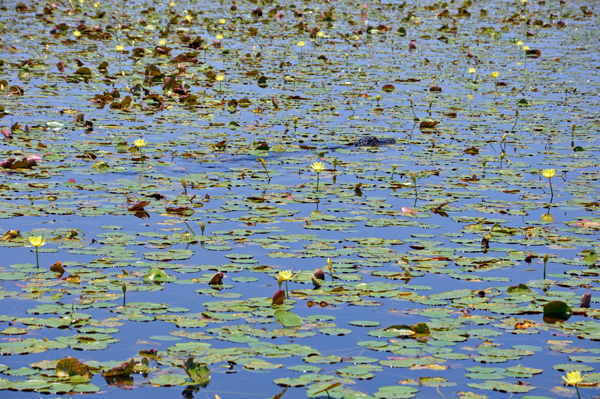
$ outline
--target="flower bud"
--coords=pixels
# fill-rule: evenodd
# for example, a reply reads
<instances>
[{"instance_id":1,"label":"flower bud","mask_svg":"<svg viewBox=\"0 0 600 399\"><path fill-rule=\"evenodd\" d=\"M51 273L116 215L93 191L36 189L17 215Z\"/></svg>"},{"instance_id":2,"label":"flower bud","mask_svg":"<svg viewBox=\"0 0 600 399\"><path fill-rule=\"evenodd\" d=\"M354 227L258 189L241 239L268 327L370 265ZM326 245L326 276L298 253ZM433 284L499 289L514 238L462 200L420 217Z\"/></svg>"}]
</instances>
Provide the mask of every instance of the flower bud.
<instances>
[{"instance_id":1,"label":"flower bud","mask_svg":"<svg viewBox=\"0 0 600 399\"><path fill-rule=\"evenodd\" d=\"M272 305L282 305L285 299L285 293L283 290L279 289L278 289L273 296Z\"/></svg>"},{"instance_id":2,"label":"flower bud","mask_svg":"<svg viewBox=\"0 0 600 399\"><path fill-rule=\"evenodd\" d=\"M582 296L580 306L582 308L590 308L591 300L591 296L592 298L591 292L587 292Z\"/></svg>"},{"instance_id":3,"label":"flower bud","mask_svg":"<svg viewBox=\"0 0 600 399\"><path fill-rule=\"evenodd\" d=\"M314 276L316 279L323 280L325 279L324 273L322 269L318 269L314 272Z\"/></svg>"}]
</instances>

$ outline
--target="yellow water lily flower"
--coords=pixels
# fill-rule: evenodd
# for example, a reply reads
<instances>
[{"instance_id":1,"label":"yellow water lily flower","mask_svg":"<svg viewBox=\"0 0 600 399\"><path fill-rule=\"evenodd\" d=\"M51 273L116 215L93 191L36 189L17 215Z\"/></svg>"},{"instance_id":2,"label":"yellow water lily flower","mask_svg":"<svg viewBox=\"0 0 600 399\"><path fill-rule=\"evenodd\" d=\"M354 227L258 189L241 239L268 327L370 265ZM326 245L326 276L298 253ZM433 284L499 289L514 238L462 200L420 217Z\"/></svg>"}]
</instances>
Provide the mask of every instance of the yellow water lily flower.
<instances>
[{"instance_id":1,"label":"yellow water lily flower","mask_svg":"<svg viewBox=\"0 0 600 399\"><path fill-rule=\"evenodd\" d=\"M552 215L548 214L545 214L541 216L541 219L542 221L551 223L554 222L554 219Z\"/></svg>"},{"instance_id":2,"label":"yellow water lily flower","mask_svg":"<svg viewBox=\"0 0 600 399\"><path fill-rule=\"evenodd\" d=\"M499 76L499 72L493 72L491 73L492 77L497 78Z\"/></svg>"},{"instance_id":3,"label":"yellow water lily flower","mask_svg":"<svg viewBox=\"0 0 600 399\"><path fill-rule=\"evenodd\" d=\"M467 71L471 74L474 74L476 72L476 68L471 68Z\"/></svg>"},{"instance_id":4,"label":"yellow water lily flower","mask_svg":"<svg viewBox=\"0 0 600 399\"><path fill-rule=\"evenodd\" d=\"M283 282L284 281L288 281L293 279L297 275L292 275L291 271L289 270L285 270L287 271L279 271L279 274L278 279L281 278Z\"/></svg>"},{"instance_id":5,"label":"yellow water lily flower","mask_svg":"<svg viewBox=\"0 0 600 399\"><path fill-rule=\"evenodd\" d=\"M586 375L582 376L579 370L578 370L571 372L567 372L567 376L562 376L563 379L567 385L572 385L576 386L584 380L585 376Z\"/></svg>"},{"instance_id":6,"label":"yellow water lily flower","mask_svg":"<svg viewBox=\"0 0 600 399\"><path fill-rule=\"evenodd\" d=\"M41 235L37 237L33 236L29 236L31 237L28 237L29 243L34 247L38 248L46 244L46 239L42 239Z\"/></svg>"},{"instance_id":7,"label":"yellow water lily flower","mask_svg":"<svg viewBox=\"0 0 600 399\"><path fill-rule=\"evenodd\" d=\"M310 166L315 173L316 171L317 177L316 191L318 192L319 190L320 172L324 171L325 169L325 164L322 162L314 162L314 163L310 165Z\"/></svg>"},{"instance_id":8,"label":"yellow water lily flower","mask_svg":"<svg viewBox=\"0 0 600 399\"><path fill-rule=\"evenodd\" d=\"M224 75L218 75L214 78L218 81L223 81L224 79Z\"/></svg>"},{"instance_id":9,"label":"yellow water lily flower","mask_svg":"<svg viewBox=\"0 0 600 399\"><path fill-rule=\"evenodd\" d=\"M305 46L305 42L304 41L300 41L296 44L300 47L304 47Z\"/></svg>"},{"instance_id":10,"label":"yellow water lily flower","mask_svg":"<svg viewBox=\"0 0 600 399\"><path fill-rule=\"evenodd\" d=\"M42 239L41 235L37 237L35 236L31 236L27 238L29 242L36 250L36 261L38 269L39 267L39 255L38 251L39 247L40 247L46 244L46 239Z\"/></svg>"},{"instance_id":11,"label":"yellow water lily flower","mask_svg":"<svg viewBox=\"0 0 600 399\"><path fill-rule=\"evenodd\" d=\"M550 178L554 177L556 173L555 169L545 169L542 171L542 175L545 177L550 179Z\"/></svg>"},{"instance_id":12,"label":"yellow water lily flower","mask_svg":"<svg viewBox=\"0 0 600 399\"><path fill-rule=\"evenodd\" d=\"M325 170L325 164L322 162L315 162L309 166L316 172L319 173Z\"/></svg>"},{"instance_id":13,"label":"yellow water lily flower","mask_svg":"<svg viewBox=\"0 0 600 399\"><path fill-rule=\"evenodd\" d=\"M144 139L137 139L134 141L134 145L139 148L144 147L147 145L147 141Z\"/></svg>"},{"instance_id":14,"label":"yellow water lily flower","mask_svg":"<svg viewBox=\"0 0 600 399\"><path fill-rule=\"evenodd\" d=\"M298 275L292 275L291 271L289 270L285 270L287 271L279 271L278 279L278 283L281 288L281 281L285 281L286 285L286 297L289 298L288 283L289 279L290 281Z\"/></svg>"},{"instance_id":15,"label":"yellow water lily flower","mask_svg":"<svg viewBox=\"0 0 600 399\"><path fill-rule=\"evenodd\" d=\"M124 46L120 45L118 45L114 48L118 51L124 51Z\"/></svg>"}]
</instances>

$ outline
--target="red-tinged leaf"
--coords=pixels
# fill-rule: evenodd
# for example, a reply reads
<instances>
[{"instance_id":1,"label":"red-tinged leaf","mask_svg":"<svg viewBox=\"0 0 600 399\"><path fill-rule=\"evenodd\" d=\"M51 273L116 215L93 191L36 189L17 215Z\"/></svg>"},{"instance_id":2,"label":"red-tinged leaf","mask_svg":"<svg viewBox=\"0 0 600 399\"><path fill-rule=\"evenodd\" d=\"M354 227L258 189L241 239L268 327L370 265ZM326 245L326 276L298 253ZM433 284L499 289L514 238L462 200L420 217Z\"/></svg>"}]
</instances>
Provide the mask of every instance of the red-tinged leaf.
<instances>
[{"instance_id":1,"label":"red-tinged leaf","mask_svg":"<svg viewBox=\"0 0 600 399\"><path fill-rule=\"evenodd\" d=\"M28 158L24 158L20 161L17 161L11 164L9 168L14 170L15 169L27 168L29 165L27 159Z\"/></svg>"},{"instance_id":2,"label":"red-tinged leaf","mask_svg":"<svg viewBox=\"0 0 600 399\"><path fill-rule=\"evenodd\" d=\"M339 382L338 382L326 387L326 388L316 392L312 393L312 396L315 396L320 393L328 391L341 385L343 385Z\"/></svg>"},{"instance_id":3,"label":"red-tinged leaf","mask_svg":"<svg viewBox=\"0 0 600 399\"><path fill-rule=\"evenodd\" d=\"M10 240L18 237L19 235L20 237L20 231L18 230L10 230L4 234L2 238L2 241Z\"/></svg>"},{"instance_id":4,"label":"red-tinged leaf","mask_svg":"<svg viewBox=\"0 0 600 399\"><path fill-rule=\"evenodd\" d=\"M65 273L64 268L61 262L59 261L58 261L49 267L51 271L61 275Z\"/></svg>"},{"instance_id":5,"label":"red-tinged leaf","mask_svg":"<svg viewBox=\"0 0 600 399\"><path fill-rule=\"evenodd\" d=\"M479 149L475 147L471 147L464 150L465 153L471 155L475 155L479 154Z\"/></svg>"},{"instance_id":6,"label":"red-tinged leaf","mask_svg":"<svg viewBox=\"0 0 600 399\"><path fill-rule=\"evenodd\" d=\"M287 390L288 388L286 387L282 392L274 396L272 399L280 399Z\"/></svg>"},{"instance_id":7,"label":"red-tinged leaf","mask_svg":"<svg viewBox=\"0 0 600 399\"><path fill-rule=\"evenodd\" d=\"M109 377L126 374L131 374L136 364L135 360L130 358L129 360L107 370L101 374L105 377Z\"/></svg>"},{"instance_id":8,"label":"red-tinged leaf","mask_svg":"<svg viewBox=\"0 0 600 399\"><path fill-rule=\"evenodd\" d=\"M129 208L127 209L130 211L135 211L133 212L145 210L144 209L144 207L151 203L149 202L151 201L141 201Z\"/></svg>"},{"instance_id":9,"label":"red-tinged leaf","mask_svg":"<svg viewBox=\"0 0 600 399\"><path fill-rule=\"evenodd\" d=\"M263 151L267 151L269 150L269 146L268 143L264 142L260 143L255 147L255 150Z\"/></svg>"},{"instance_id":10,"label":"red-tinged leaf","mask_svg":"<svg viewBox=\"0 0 600 399\"><path fill-rule=\"evenodd\" d=\"M215 285L222 284L222 280L224 276L225 275L221 272L217 272L213 277L208 284L211 285Z\"/></svg>"},{"instance_id":11,"label":"red-tinged leaf","mask_svg":"<svg viewBox=\"0 0 600 399\"><path fill-rule=\"evenodd\" d=\"M153 349L144 350L140 350L138 355L151 358L155 359L158 358L158 352L156 348L152 348Z\"/></svg>"},{"instance_id":12,"label":"red-tinged leaf","mask_svg":"<svg viewBox=\"0 0 600 399\"><path fill-rule=\"evenodd\" d=\"M74 376L81 376L91 378L92 376L88 366L82 363L78 360L74 358L66 358L58 361L56 367L56 373L59 378L68 378Z\"/></svg>"},{"instance_id":13,"label":"red-tinged leaf","mask_svg":"<svg viewBox=\"0 0 600 399\"><path fill-rule=\"evenodd\" d=\"M433 128L440 122L436 121L422 121L419 126L421 130L422 129L428 129Z\"/></svg>"},{"instance_id":14,"label":"red-tinged leaf","mask_svg":"<svg viewBox=\"0 0 600 399\"><path fill-rule=\"evenodd\" d=\"M188 216L194 213L194 212L191 208L182 206L180 207L169 207L165 206L166 212L171 213Z\"/></svg>"}]
</instances>

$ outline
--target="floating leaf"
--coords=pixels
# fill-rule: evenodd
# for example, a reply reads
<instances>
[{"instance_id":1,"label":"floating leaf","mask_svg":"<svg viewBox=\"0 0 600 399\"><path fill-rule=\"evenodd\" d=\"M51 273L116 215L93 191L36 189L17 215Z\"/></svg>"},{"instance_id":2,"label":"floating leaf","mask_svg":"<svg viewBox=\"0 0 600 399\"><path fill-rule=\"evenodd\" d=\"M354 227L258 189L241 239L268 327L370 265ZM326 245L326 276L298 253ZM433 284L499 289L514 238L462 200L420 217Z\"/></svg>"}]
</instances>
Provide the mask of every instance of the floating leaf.
<instances>
[{"instance_id":1,"label":"floating leaf","mask_svg":"<svg viewBox=\"0 0 600 399\"><path fill-rule=\"evenodd\" d=\"M210 370L208 368L206 363L196 363L193 356L189 356L183 366L184 369L193 382L200 385L206 386L210 380L211 376Z\"/></svg>"},{"instance_id":2,"label":"floating leaf","mask_svg":"<svg viewBox=\"0 0 600 399\"><path fill-rule=\"evenodd\" d=\"M170 280L170 276L165 272L161 270L156 268L152 268L143 276L144 282L148 283L155 282L153 283L158 283Z\"/></svg>"},{"instance_id":3,"label":"floating leaf","mask_svg":"<svg viewBox=\"0 0 600 399\"><path fill-rule=\"evenodd\" d=\"M296 327L302 325L302 319L295 314L289 311L281 310L277 310L274 314L275 318L285 327Z\"/></svg>"},{"instance_id":4,"label":"floating leaf","mask_svg":"<svg viewBox=\"0 0 600 399\"><path fill-rule=\"evenodd\" d=\"M543 309L543 313L545 317L552 317L562 319L568 319L572 314L571 308L563 301L553 301L544 305Z\"/></svg>"},{"instance_id":5,"label":"floating leaf","mask_svg":"<svg viewBox=\"0 0 600 399\"><path fill-rule=\"evenodd\" d=\"M89 367L78 360L74 358L66 358L58 361L56 365L56 373L59 378L67 378L75 376L80 376L88 378L92 377Z\"/></svg>"}]
</instances>

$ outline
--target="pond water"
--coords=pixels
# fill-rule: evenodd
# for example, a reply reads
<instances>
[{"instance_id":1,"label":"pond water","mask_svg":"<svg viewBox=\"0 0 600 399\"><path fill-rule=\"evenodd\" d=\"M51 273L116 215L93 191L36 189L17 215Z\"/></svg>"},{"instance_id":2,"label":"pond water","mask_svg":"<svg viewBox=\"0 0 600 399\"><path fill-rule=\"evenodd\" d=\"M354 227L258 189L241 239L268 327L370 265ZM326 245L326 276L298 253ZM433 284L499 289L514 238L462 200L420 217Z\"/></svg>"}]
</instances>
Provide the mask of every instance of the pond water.
<instances>
[{"instance_id":1,"label":"pond water","mask_svg":"<svg viewBox=\"0 0 600 399\"><path fill-rule=\"evenodd\" d=\"M599 244L598 46L595 7L582 1L496 2L313 2L101 1L1 2L0 123L4 139L0 148L0 258L0 398L73 397L298 398L522 398L597 397L600 371L597 249ZM280 272L290 271L291 279L280 287L289 294L282 304L273 304ZM355 141L375 138L396 140L390 145L356 146ZM576 389L560 377L576 371L586 376Z\"/></svg>"}]
</instances>

